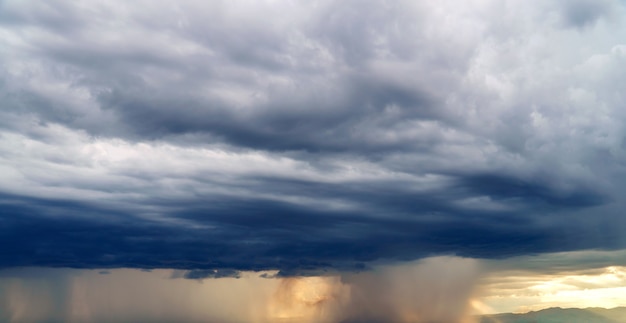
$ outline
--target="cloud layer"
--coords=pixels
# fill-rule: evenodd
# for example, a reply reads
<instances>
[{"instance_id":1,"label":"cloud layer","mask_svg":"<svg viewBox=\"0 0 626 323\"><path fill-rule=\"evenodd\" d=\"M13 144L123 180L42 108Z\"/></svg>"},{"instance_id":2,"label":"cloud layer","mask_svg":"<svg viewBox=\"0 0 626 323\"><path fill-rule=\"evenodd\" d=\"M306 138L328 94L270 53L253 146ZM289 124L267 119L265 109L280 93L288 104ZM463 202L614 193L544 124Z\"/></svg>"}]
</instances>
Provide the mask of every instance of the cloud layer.
<instances>
[{"instance_id":1,"label":"cloud layer","mask_svg":"<svg viewBox=\"0 0 626 323\"><path fill-rule=\"evenodd\" d=\"M4 1L0 3L0 166L0 266L127 267L197 269L189 278L236 275L239 270L279 270L281 275L367 268L371 262L415 259L440 254L493 258L569 250L625 248L623 208L625 148L624 101L626 46L623 42L626 9L621 1L440 1L291 1L185 1L159 6L151 2L110 1L104 4L59 1Z\"/></svg>"}]
</instances>

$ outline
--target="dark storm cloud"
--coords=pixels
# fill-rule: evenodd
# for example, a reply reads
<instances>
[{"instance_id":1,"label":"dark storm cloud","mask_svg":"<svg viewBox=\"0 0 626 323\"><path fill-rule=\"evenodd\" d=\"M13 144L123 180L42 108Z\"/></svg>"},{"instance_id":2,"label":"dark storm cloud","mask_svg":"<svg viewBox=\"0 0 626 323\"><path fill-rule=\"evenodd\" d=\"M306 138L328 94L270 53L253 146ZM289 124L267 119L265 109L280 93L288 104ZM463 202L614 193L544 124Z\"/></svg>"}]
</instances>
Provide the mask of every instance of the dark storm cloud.
<instances>
[{"instance_id":1,"label":"dark storm cloud","mask_svg":"<svg viewBox=\"0 0 626 323\"><path fill-rule=\"evenodd\" d=\"M605 271L607 267L616 266L622 266L626 265L626 259L624 256L624 250L612 251L587 250L582 251L545 254L547 255L523 256L507 259L503 261L498 260L486 262L488 266L498 269L512 270L534 272L545 274L559 274L570 273L592 274Z\"/></svg>"},{"instance_id":2,"label":"dark storm cloud","mask_svg":"<svg viewBox=\"0 0 626 323\"><path fill-rule=\"evenodd\" d=\"M205 3L186 1L161 7L148 3L73 4L62 1L47 3L5 1L0 4L0 169L2 266L36 266L170 268L190 270L183 276L194 279L231 276L242 270L279 270L279 276L368 268L369 262L413 259L440 254L493 258L592 248L618 249L626 246L620 234L626 226L620 215L624 152L623 74L619 74L626 56L619 33L624 7L614 2L485 3L352 1Z\"/></svg>"},{"instance_id":3,"label":"dark storm cloud","mask_svg":"<svg viewBox=\"0 0 626 323\"><path fill-rule=\"evenodd\" d=\"M593 24L604 16L609 16L612 10L614 10L616 5L618 5L617 1L607 0L598 1L580 0L574 1L559 1L559 5L562 6L562 13L564 21L566 25L581 28Z\"/></svg>"},{"instance_id":4,"label":"dark storm cloud","mask_svg":"<svg viewBox=\"0 0 626 323\"><path fill-rule=\"evenodd\" d=\"M224 278L228 277L233 278L240 278L241 276L240 272L235 270L224 269L214 270L201 270L195 269L197 270L192 270L185 272L182 276L187 279L195 279L218 278ZM175 279L179 277L174 276Z\"/></svg>"},{"instance_id":5,"label":"dark storm cloud","mask_svg":"<svg viewBox=\"0 0 626 323\"><path fill-rule=\"evenodd\" d=\"M486 212L455 212L441 209L421 211L410 203L408 209L400 208L398 213L377 213L317 211L282 203L247 200L221 200L221 206L206 206L202 209L195 209L191 206L181 214L171 214L176 218L193 220L195 227L184 224L163 223L136 218L132 214L110 217L115 212L70 202L35 200L17 201L13 199L12 204L3 204L2 221L2 266L43 266L89 268L112 268L117 267L190 269L183 277L193 279L227 277L236 277L237 270L259 270L280 269L279 276L319 274L328 269L355 271L363 270L367 262L379 260L407 260L439 254L454 254L473 257L496 258L534 253L575 249L579 247L608 247L601 244L582 244L575 236L586 232L563 233L567 228L543 228L532 220L519 214ZM68 212L58 217L49 216L60 211Z\"/></svg>"},{"instance_id":6,"label":"dark storm cloud","mask_svg":"<svg viewBox=\"0 0 626 323\"><path fill-rule=\"evenodd\" d=\"M576 187L574 191L568 190L559 190L555 187L551 187L550 181L543 179L522 179L500 174L475 174L462 179L460 182L462 186L472 191L477 195L486 195L498 200L520 200L524 202L538 207L545 206L557 208L564 208L571 207L575 208L601 205L607 202L604 194L585 187Z\"/></svg>"}]
</instances>

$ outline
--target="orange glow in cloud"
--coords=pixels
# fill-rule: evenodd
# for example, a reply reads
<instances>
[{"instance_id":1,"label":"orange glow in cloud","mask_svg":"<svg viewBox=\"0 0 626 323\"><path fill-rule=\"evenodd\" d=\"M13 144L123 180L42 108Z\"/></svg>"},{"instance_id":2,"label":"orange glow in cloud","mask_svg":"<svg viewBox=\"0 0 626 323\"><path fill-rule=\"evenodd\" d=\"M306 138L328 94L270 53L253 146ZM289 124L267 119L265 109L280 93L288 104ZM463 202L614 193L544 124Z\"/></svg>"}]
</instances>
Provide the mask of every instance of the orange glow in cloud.
<instances>
[{"instance_id":1,"label":"orange glow in cloud","mask_svg":"<svg viewBox=\"0 0 626 323\"><path fill-rule=\"evenodd\" d=\"M270 318L274 319L280 322L311 322L326 321L335 315L338 307L348 296L349 289L340 282L338 278L334 277L295 277L282 279L270 302L268 309Z\"/></svg>"}]
</instances>

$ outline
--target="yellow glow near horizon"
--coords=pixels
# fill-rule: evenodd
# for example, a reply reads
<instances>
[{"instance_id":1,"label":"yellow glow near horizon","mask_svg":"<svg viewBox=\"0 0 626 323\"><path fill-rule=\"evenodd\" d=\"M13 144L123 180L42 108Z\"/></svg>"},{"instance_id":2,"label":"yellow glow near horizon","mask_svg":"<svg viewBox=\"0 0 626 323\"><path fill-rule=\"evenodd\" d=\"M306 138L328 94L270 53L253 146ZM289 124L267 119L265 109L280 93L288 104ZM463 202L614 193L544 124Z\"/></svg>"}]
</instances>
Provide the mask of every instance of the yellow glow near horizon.
<instances>
[{"instance_id":1,"label":"yellow glow near horizon","mask_svg":"<svg viewBox=\"0 0 626 323\"><path fill-rule=\"evenodd\" d=\"M517 272L500 273L495 277L491 277L484 287L486 294L481 300L483 305L482 309L488 313L505 312L515 312L522 313L552 307L575 307L579 308L594 307L612 308L626 305L626 267L612 266L605 268L599 272L589 272L546 275Z\"/></svg>"}]
</instances>

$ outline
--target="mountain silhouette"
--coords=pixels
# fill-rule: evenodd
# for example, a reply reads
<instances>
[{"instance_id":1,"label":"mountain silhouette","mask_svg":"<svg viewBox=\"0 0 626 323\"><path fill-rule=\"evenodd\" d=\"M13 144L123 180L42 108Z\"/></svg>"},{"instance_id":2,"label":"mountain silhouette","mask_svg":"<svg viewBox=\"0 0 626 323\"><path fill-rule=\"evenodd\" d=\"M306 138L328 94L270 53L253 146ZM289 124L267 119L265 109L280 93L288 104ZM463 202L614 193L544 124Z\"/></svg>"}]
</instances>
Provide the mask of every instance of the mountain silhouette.
<instances>
[{"instance_id":1,"label":"mountain silhouette","mask_svg":"<svg viewBox=\"0 0 626 323\"><path fill-rule=\"evenodd\" d=\"M611 309L597 308L569 308L565 309L556 307L522 314L506 313L481 316L479 322L482 323L626 323L626 307L619 307Z\"/></svg>"}]
</instances>

